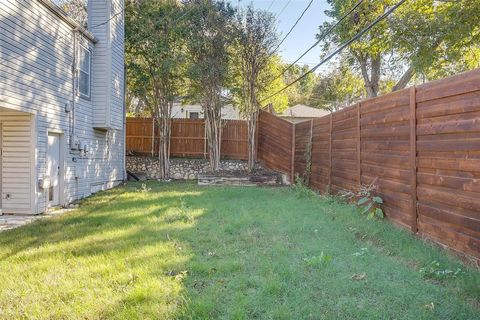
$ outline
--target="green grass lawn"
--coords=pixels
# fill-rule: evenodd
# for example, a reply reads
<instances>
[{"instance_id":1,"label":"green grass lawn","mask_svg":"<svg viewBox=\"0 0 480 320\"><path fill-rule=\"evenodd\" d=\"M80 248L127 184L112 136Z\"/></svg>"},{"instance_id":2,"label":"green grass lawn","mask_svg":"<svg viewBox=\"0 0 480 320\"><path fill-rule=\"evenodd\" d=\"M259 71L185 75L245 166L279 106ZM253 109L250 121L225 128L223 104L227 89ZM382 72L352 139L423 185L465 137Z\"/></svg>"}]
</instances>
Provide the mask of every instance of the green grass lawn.
<instances>
[{"instance_id":1,"label":"green grass lawn","mask_svg":"<svg viewBox=\"0 0 480 320\"><path fill-rule=\"evenodd\" d=\"M192 183L148 183L149 191L140 192L140 184L133 184L96 195L83 202L78 210L63 216L40 221L22 228L0 233L0 318L63 319L480 319L480 273L463 265L445 252L430 246L386 222L367 220L350 207L328 198L301 196L291 188L242 188L198 187ZM426 277L418 271L435 260L439 262L438 270L462 268L462 272L455 277Z\"/></svg>"}]
</instances>

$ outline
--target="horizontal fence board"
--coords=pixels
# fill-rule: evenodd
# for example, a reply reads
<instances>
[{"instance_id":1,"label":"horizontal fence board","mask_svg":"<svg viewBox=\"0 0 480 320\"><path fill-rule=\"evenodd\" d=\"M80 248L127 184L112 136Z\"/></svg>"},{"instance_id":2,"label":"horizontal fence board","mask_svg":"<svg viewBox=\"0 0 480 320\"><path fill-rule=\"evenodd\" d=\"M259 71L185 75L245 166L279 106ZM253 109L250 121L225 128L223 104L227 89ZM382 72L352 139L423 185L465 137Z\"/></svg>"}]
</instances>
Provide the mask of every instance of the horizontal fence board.
<instances>
[{"instance_id":1,"label":"horizontal fence board","mask_svg":"<svg viewBox=\"0 0 480 320\"><path fill-rule=\"evenodd\" d=\"M257 158L269 168L289 175L292 182L293 181L292 170L293 165L292 161L294 156L293 149L295 141L292 132L293 124L266 112L260 112L258 121L259 125L258 130L258 143Z\"/></svg>"},{"instance_id":2,"label":"horizontal fence board","mask_svg":"<svg viewBox=\"0 0 480 320\"><path fill-rule=\"evenodd\" d=\"M445 98L451 96L459 95L471 92L480 91L480 73L477 69L473 71L467 72L455 76L418 86L417 97L418 102Z\"/></svg>"},{"instance_id":3,"label":"horizontal fence board","mask_svg":"<svg viewBox=\"0 0 480 320\"><path fill-rule=\"evenodd\" d=\"M449 97L442 99L417 103L417 119L421 120L421 119L441 116L459 114L467 114L471 112L475 112L480 110L480 90L475 92L471 92L463 95Z\"/></svg>"},{"instance_id":4,"label":"horizontal fence board","mask_svg":"<svg viewBox=\"0 0 480 320\"><path fill-rule=\"evenodd\" d=\"M300 176L304 175L310 162L309 187L322 192L356 191L361 184L375 183L379 194L384 201L383 207L386 217L396 224L435 240L456 250L480 259L480 70L474 70L460 75L367 100L329 115L296 125L294 136L294 172ZM271 154L275 153L275 166L282 162L285 171L291 165L289 147L292 142L287 136L292 129L286 125L276 131L282 138L269 136L275 126L280 127L272 115L268 115L263 144L271 142L274 150L264 146ZM307 152L309 142L312 152Z\"/></svg>"},{"instance_id":5,"label":"horizontal fence board","mask_svg":"<svg viewBox=\"0 0 480 320\"><path fill-rule=\"evenodd\" d=\"M208 156L207 143L205 135L205 121L202 119L172 119L171 126L170 155L173 157L203 158ZM127 118L126 127L126 138L127 152L143 155L157 155L160 134L157 127L154 136L153 129L154 124L152 118ZM241 120L223 120L222 134L221 153L222 158L244 160L248 159L248 133L246 121Z\"/></svg>"},{"instance_id":6,"label":"horizontal fence board","mask_svg":"<svg viewBox=\"0 0 480 320\"><path fill-rule=\"evenodd\" d=\"M384 201L383 208L387 218L397 225L410 229L458 251L480 259L480 69L462 74L370 99L320 118L294 124L266 112L259 113L257 157L266 167L288 174L292 182L294 174L304 178L312 189L325 192L357 191L360 186L375 183L378 193ZM127 144L151 152L151 121L139 119L134 125L127 123ZM236 124L224 133L225 152L236 156L247 155L246 125ZM201 134L205 128L199 127L192 135L176 134L172 141L183 140L203 142ZM185 145L185 150L193 146Z\"/></svg>"}]
</instances>

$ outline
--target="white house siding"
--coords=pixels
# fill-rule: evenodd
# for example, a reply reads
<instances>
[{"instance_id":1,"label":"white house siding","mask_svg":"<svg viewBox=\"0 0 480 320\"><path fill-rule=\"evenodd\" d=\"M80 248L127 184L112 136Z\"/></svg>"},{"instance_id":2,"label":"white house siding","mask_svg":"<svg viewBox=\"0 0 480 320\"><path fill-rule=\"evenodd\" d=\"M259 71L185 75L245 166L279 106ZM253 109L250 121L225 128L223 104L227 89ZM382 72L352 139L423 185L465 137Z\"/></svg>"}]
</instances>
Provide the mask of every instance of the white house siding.
<instances>
[{"instance_id":1,"label":"white house siding","mask_svg":"<svg viewBox=\"0 0 480 320\"><path fill-rule=\"evenodd\" d=\"M183 118L189 118L189 112L199 112L199 118L204 119L204 113L201 105L182 105L179 103L174 103L172 110L172 118L182 119ZM227 105L222 108L222 119L237 120L241 120L242 118L238 110L231 105Z\"/></svg>"},{"instance_id":2,"label":"white house siding","mask_svg":"<svg viewBox=\"0 0 480 320\"><path fill-rule=\"evenodd\" d=\"M123 47L124 31L123 16L122 14L124 2L119 0L105 0L101 1L88 1L89 11L89 26L91 26L91 31L99 40L93 55L93 72L94 82L100 85L93 88L92 99L94 106L94 125L99 128L110 128L121 129L123 126L123 94L124 52ZM106 24L101 24L106 20L105 17L111 20Z\"/></svg>"},{"instance_id":3,"label":"white house siding","mask_svg":"<svg viewBox=\"0 0 480 320\"><path fill-rule=\"evenodd\" d=\"M93 53L92 66L93 81L95 85L92 89L92 103L96 106L93 110L94 120L94 126L101 128L110 126L107 115L109 111L110 95L106 94L110 89L111 85L110 78L110 72L111 68L109 51L110 45L110 40L108 36L110 32L110 24L102 24L105 20L106 16L110 15L111 9L109 1L88 1L88 25L95 28L91 31L95 32L98 41L95 52Z\"/></svg>"},{"instance_id":4,"label":"white house siding","mask_svg":"<svg viewBox=\"0 0 480 320\"><path fill-rule=\"evenodd\" d=\"M124 0L112 0L111 13L110 11L111 21L110 35L111 53L112 58L111 63L112 67L111 74L111 110L110 114L112 127L116 129L122 129L124 124L123 96L124 76L124 30L123 15L118 13L123 12Z\"/></svg>"},{"instance_id":5,"label":"white house siding","mask_svg":"<svg viewBox=\"0 0 480 320\"><path fill-rule=\"evenodd\" d=\"M34 192L32 209L28 212L13 208L4 208L3 212L20 213L39 213L45 211L47 204L47 192L38 188L37 181L45 176L48 131L62 134L62 155L64 162L62 169L64 180L62 202L66 203L89 195L93 192L113 186L124 178L123 101L123 45L118 46L120 51L110 60L115 60L115 65L122 65L121 72L115 71L115 78L92 78L92 94L111 96L106 92L112 92L110 83L122 83L116 89L111 109L117 110L115 130L94 130L94 121L97 117L96 110L111 110L105 106L105 102L85 99L75 96L75 132L82 145L86 145L89 152L85 156L69 149L71 112L65 113L65 105L73 100L72 72L71 68L73 61L73 44L72 27L56 15L38 0L0 0L0 107L27 112L33 117L33 132L35 147L34 175L30 184ZM92 31L99 40L96 45L79 34L81 41L92 49L92 70L99 75L95 61L97 50L103 46L100 29ZM91 4L105 6L108 1L102 0L89 0ZM117 22L123 31L123 16ZM3 189L7 190L7 182L4 178ZM123 34L115 41L122 41ZM108 51L103 51L103 55L110 55ZM109 18L105 16L100 20L105 21ZM0 114L0 120L5 117Z\"/></svg>"}]
</instances>

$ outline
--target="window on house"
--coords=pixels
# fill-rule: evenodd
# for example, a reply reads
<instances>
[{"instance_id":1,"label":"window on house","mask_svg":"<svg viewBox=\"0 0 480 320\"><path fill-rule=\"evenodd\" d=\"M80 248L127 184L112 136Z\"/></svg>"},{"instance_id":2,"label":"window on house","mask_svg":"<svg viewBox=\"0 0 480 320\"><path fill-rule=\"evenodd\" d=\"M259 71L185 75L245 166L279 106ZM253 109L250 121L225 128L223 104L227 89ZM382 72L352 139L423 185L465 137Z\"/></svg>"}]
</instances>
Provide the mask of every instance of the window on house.
<instances>
[{"instance_id":1,"label":"window on house","mask_svg":"<svg viewBox=\"0 0 480 320\"><path fill-rule=\"evenodd\" d=\"M83 46L79 46L78 63L78 77L77 82L79 95L86 98L90 98L91 88L91 53L89 49Z\"/></svg>"},{"instance_id":2,"label":"window on house","mask_svg":"<svg viewBox=\"0 0 480 320\"><path fill-rule=\"evenodd\" d=\"M199 119L199 112L189 112L189 119Z\"/></svg>"}]
</instances>

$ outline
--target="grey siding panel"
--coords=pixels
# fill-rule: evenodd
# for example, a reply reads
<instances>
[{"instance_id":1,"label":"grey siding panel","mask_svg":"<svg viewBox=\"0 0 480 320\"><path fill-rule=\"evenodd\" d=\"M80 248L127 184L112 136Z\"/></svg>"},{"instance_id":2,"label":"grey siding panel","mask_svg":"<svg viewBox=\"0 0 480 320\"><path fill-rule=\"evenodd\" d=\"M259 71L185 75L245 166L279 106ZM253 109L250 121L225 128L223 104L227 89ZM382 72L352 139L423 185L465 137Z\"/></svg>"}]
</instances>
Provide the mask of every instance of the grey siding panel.
<instances>
[{"instance_id":1,"label":"grey siding panel","mask_svg":"<svg viewBox=\"0 0 480 320\"><path fill-rule=\"evenodd\" d=\"M96 127L110 127L109 119L107 115L109 106L109 96L108 92L110 87L110 65L109 60L110 54L108 49L109 45L109 40L107 36L109 27L109 23L101 25L104 22L110 18L110 9L109 0L102 2L94 1L89 1L88 5L90 14L88 18L88 25L92 27L91 31L99 41L95 47L93 54L93 77L95 85L92 89L92 100L95 106L93 110L94 119Z\"/></svg>"},{"instance_id":2,"label":"grey siding panel","mask_svg":"<svg viewBox=\"0 0 480 320\"><path fill-rule=\"evenodd\" d=\"M90 151L85 155L69 149L68 144L71 128L71 114L65 112L65 104L73 99L72 74L73 52L72 31L70 27L53 14L37 0L3 0L0 9L0 74L5 75L0 78L0 110L21 110L31 113L22 115L31 118L35 130L34 137L29 140L35 148L33 172L29 181L30 189L25 188L21 190L31 190L31 197L18 193L15 198L24 202L7 209L15 213L37 213L45 211L47 204L47 193L37 187L37 180L46 174L47 135L49 131L61 132L63 137L64 176L63 201L69 202L89 195L93 192L113 186L124 178L123 87L123 17L120 18L121 33L116 38L119 44L114 55L109 48L107 33L103 37L98 33L102 28L91 30L98 37L98 43L94 45L84 38L80 40L92 48L92 99L88 100L75 96L75 134ZM90 5L97 9L91 16L101 22L107 21L110 14L107 9L108 0L89 0ZM15 168L3 165L3 188L15 188L10 176L15 175ZM113 119L115 131L101 131L94 129L96 119L102 119L104 123ZM18 147L11 148L8 154L17 156ZM18 137L9 137L8 139L25 139L18 130ZM25 173L18 175L18 181L23 181ZM0 120L5 119L5 113L0 113ZM121 81L122 87L111 85ZM18 166L22 161L10 161ZM109 110L116 110L116 115L112 115ZM122 66L121 70L115 66ZM107 60L112 62L106 65Z\"/></svg>"},{"instance_id":3,"label":"grey siding panel","mask_svg":"<svg viewBox=\"0 0 480 320\"><path fill-rule=\"evenodd\" d=\"M124 57L123 41L124 37L124 27L123 14L117 14L122 12L124 4L122 0L107 0L105 5L95 2L89 2L90 8L94 10L94 14L89 16L89 26L97 26L90 31L99 39L99 43L95 47L94 56L95 58L93 76L97 83L103 82L105 86L97 86L93 88L94 114L95 126L102 128L112 128L118 130L122 130L123 124L123 87L124 69L123 65ZM107 20L110 21L106 24L98 26L98 25Z\"/></svg>"}]
</instances>

